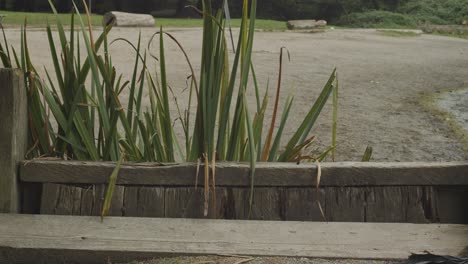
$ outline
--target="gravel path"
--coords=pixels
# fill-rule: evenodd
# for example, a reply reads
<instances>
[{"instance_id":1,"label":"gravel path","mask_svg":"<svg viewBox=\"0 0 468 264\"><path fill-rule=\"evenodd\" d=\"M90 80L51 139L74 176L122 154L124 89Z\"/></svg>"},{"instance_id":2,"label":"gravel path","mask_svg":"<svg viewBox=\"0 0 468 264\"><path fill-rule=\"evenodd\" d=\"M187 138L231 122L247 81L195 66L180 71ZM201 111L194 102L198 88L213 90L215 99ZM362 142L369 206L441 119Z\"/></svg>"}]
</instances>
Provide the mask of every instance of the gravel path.
<instances>
[{"instance_id":1,"label":"gravel path","mask_svg":"<svg viewBox=\"0 0 468 264\"><path fill-rule=\"evenodd\" d=\"M334 67L338 68L340 84L337 160L359 160L368 144L374 148L373 161L426 161L467 160L468 156L459 140L448 125L423 108L420 103L422 96L445 89L466 86L468 82L468 40L428 35L412 37L387 37L374 30L330 30L324 33L256 32L253 57L258 79L263 93L269 78L271 102L273 101L273 89L276 85L280 47L287 47L291 55L291 61L284 64L281 107L288 93L296 95L284 138L292 135L320 91ZM169 81L183 106L188 92L183 92L188 69L181 54L175 45L166 41ZM168 29L185 47L197 71L200 61L201 29ZM34 64L51 67L45 30L31 30L28 35ZM133 62L133 51L121 41L112 46L113 61L126 76L130 76ZM315 147L321 149L330 144L331 111L328 105L313 131L319 139ZM139 31L131 28L117 28L111 33L111 38L124 37L136 43ZM20 39L19 29L7 29L6 33L10 42L18 47ZM142 42L146 44L155 29L141 29ZM250 109L254 109L255 98L251 89L249 96ZM466 119L466 113L461 112L462 117Z\"/></svg>"}]
</instances>

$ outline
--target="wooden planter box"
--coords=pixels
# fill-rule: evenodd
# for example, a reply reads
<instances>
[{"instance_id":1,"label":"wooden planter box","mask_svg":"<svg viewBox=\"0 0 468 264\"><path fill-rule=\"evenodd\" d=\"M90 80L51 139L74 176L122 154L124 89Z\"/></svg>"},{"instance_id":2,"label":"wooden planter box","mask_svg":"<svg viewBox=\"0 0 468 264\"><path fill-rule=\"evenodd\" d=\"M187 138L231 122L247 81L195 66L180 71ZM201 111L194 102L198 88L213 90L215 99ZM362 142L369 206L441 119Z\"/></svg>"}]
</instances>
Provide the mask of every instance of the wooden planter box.
<instances>
[{"instance_id":1,"label":"wooden planter box","mask_svg":"<svg viewBox=\"0 0 468 264\"><path fill-rule=\"evenodd\" d=\"M324 221L316 201L321 203L327 221L352 222L468 223L468 164L461 162L437 163L380 163L339 162L322 164L322 173L319 196L315 188L317 169L315 165L283 163L261 163L257 165L252 211L250 219L269 220ZM196 188L196 164L143 164L124 164L119 173L110 213L114 216L166 217L175 218L203 218L203 174L199 175ZM52 161L24 161L20 166L21 184L32 190L39 188L38 192L25 192L23 196L23 212L32 213L68 215L99 215L107 182L116 163L103 162ZM210 203L209 218L230 219L248 219L250 190L249 166L245 164L218 163L216 170L216 208ZM214 197L211 191L210 200Z\"/></svg>"},{"instance_id":2,"label":"wooden planter box","mask_svg":"<svg viewBox=\"0 0 468 264\"><path fill-rule=\"evenodd\" d=\"M326 163L322 165L322 177L319 191L315 190L317 169L315 165L267 163L258 164L255 179L255 189L250 219L281 220L324 221L317 204L322 206L327 221L380 222L402 222L423 223L427 222L468 223L468 162L428 163ZM41 160L23 161L27 150L28 120L26 91L21 70L0 69L0 153L0 213L27 213L81 215L99 215L108 178L115 167L115 163L50 161ZM203 218L203 175L196 179L196 164L124 164L120 171L110 213L121 216ZM250 183L249 166L245 164L218 163L216 170L216 191L211 193L210 218L237 219L249 219Z\"/></svg>"}]
</instances>

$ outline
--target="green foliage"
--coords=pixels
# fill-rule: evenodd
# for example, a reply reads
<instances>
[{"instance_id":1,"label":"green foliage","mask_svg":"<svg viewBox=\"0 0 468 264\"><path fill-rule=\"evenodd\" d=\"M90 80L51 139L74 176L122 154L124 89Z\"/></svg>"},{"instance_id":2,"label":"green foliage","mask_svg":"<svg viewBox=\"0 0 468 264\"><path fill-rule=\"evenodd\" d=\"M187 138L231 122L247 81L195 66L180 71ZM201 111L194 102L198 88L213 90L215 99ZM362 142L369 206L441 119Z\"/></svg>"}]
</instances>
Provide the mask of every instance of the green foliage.
<instances>
[{"instance_id":1,"label":"green foliage","mask_svg":"<svg viewBox=\"0 0 468 264\"><path fill-rule=\"evenodd\" d=\"M367 28L371 27L386 28L416 27L417 24L415 19L407 15L385 11L369 11L367 12L357 13L353 13L346 15L342 16L338 23L340 25L344 25L352 27Z\"/></svg>"},{"instance_id":2,"label":"green foliage","mask_svg":"<svg viewBox=\"0 0 468 264\"><path fill-rule=\"evenodd\" d=\"M315 140L309 134L335 86L336 75L334 71L299 127L281 152L279 146L293 100L290 96L286 102L274 142L270 145L276 120L272 117L268 144L261 141L268 95L267 92L261 101L252 60L252 52L255 28L256 0L244 0L239 36L232 65L230 65L222 11L213 10L209 0L204 0L202 57L198 81L183 46L170 34L161 29L152 36L148 48L154 40L159 40L159 55L150 54L159 64L159 72L151 74L147 67L147 56L139 38L136 46L124 38L108 42L109 25L95 40L92 31L91 18L86 8L86 16L82 15L75 6L76 17L72 14L70 18L70 31L66 32L58 15L55 22L56 32L48 25L46 29L53 69L45 69L46 78L41 78L30 57L26 26L21 29L21 46L19 51L12 49L13 56L6 50L7 44L0 47L3 62L11 65L11 56L15 59L16 64L25 74L25 84L29 93L30 139L29 157L59 157L63 159L123 161L147 161L170 162L180 160L204 162L205 188L205 216L207 212L210 193L215 194L215 164L218 160L237 161L248 161L251 166L251 188L250 205L253 200L255 165L257 161L321 161L334 146L329 147L321 153L309 153L308 148ZM189 103L181 111L180 106L172 101L171 92L166 76L165 45L166 40L174 41L184 54L191 70ZM113 65L108 46L117 41L127 42L135 54L131 80L124 80ZM180 147L179 138L175 137L171 112L175 107L184 132L185 149ZM246 96L248 89L254 89L258 103L254 109L249 109ZM142 104L142 97L147 91L151 104L145 108ZM197 111L193 119L189 112L192 102L196 104ZM281 78L281 59L277 91L277 99L280 95ZM129 100L121 103L120 94L125 90ZM253 76L253 87L248 84ZM85 50L81 50L80 42L84 44ZM278 109L276 101L274 117ZM58 12L51 3L52 11ZM336 112L336 94L334 100Z\"/></svg>"},{"instance_id":3,"label":"green foliage","mask_svg":"<svg viewBox=\"0 0 468 264\"><path fill-rule=\"evenodd\" d=\"M28 25L33 26L46 26L49 21L55 21L59 20L62 25L70 25L70 13L64 14L57 14L57 15L49 13L45 13L19 12L5 11L1 10L0 13L6 15L1 24L8 25L23 25L26 19ZM91 24L94 26L98 26L102 25L102 16L98 15L91 15ZM75 25L77 22L75 20Z\"/></svg>"},{"instance_id":4,"label":"green foliage","mask_svg":"<svg viewBox=\"0 0 468 264\"><path fill-rule=\"evenodd\" d=\"M353 23L349 26L363 25L368 26L388 25L399 26L406 22L403 26L412 27L418 23L447 24L458 24L464 19L468 19L468 0L338 0L262 0L257 3L257 17L261 18L286 20L293 19L324 19L333 23L338 21L342 24L349 20ZM176 10L179 17L186 17L188 13L192 17L198 16L188 8L183 8L187 5L193 5L202 8L202 0L159 1L155 0L136 0L132 1L122 0L101 0L93 2L93 13L101 14L113 10L117 10L129 12L137 12L150 13L154 11L171 9ZM22 11L46 12L50 10L46 1L21 0L23 1L5 0L0 2L0 9ZM232 17L237 18L242 17L243 9L243 1L228 1ZM53 0L53 4L57 7L58 13L69 13L73 6L71 1ZM210 0L210 4L216 9L222 6L222 0ZM375 13L375 11L384 11L402 15L401 16L384 13ZM78 10L84 10L83 4L79 3ZM44 15L38 15L37 19L44 20ZM383 15L379 20L376 16Z\"/></svg>"},{"instance_id":5,"label":"green foliage","mask_svg":"<svg viewBox=\"0 0 468 264\"><path fill-rule=\"evenodd\" d=\"M416 27L421 24L437 24L441 25L448 24L459 24L468 17L468 0L448 0L444 1L434 0L409 0L405 1L401 1L397 4L391 5L376 5L372 7L364 5L357 5L353 7L349 6L345 8L346 4L342 4L345 10L349 10L338 20L338 24L354 27L381 27L385 28L398 27ZM355 2L361 2L364 0L351 0ZM347 0L343 3L349 3Z\"/></svg>"},{"instance_id":6,"label":"green foliage","mask_svg":"<svg viewBox=\"0 0 468 264\"><path fill-rule=\"evenodd\" d=\"M447 0L443 1L435 0L428 0L416 1L412 0L414 1L409 1L396 10L401 13L407 14L413 16L418 21L422 22L426 22L434 24L460 24L462 20L468 17L468 0Z\"/></svg>"}]
</instances>

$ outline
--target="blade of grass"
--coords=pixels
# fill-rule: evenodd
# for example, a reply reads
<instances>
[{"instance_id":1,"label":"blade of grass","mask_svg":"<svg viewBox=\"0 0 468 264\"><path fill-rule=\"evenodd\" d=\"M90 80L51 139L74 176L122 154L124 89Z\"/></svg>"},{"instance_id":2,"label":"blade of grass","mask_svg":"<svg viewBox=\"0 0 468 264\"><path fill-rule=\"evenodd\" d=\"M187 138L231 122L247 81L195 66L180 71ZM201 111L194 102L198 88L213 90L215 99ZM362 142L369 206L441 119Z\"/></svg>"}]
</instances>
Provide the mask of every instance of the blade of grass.
<instances>
[{"instance_id":1,"label":"blade of grass","mask_svg":"<svg viewBox=\"0 0 468 264\"><path fill-rule=\"evenodd\" d=\"M107 188L106 193L103 204L101 214L101 220L102 222L104 218L107 214L111 206L111 203L116 184L119 171L122 163L125 157L125 153L121 153L119 159L115 168L110 176L109 181Z\"/></svg>"},{"instance_id":2,"label":"blade of grass","mask_svg":"<svg viewBox=\"0 0 468 264\"><path fill-rule=\"evenodd\" d=\"M288 161L287 157L291 156L291 151L295 148L297 144L302 144L307 138L310 131L321 112L329 96L333 89L333 82L335 79L336 68L330 76L326 84L322 90L319 96L299 127L287 144L285 150L278 159L278 161Z\"/></svg>"},{"instance_id":3,"label":"blade of grass","mask_svg":"<svg viewBox=\"0 0 468 264\"><path fill-rule=\"evenodd\" d=\"M273 162L276 158L277 153L280 145L283 131L287 120L289 116L289 114L293 101L294 97L290 96L288 96L283 111L281 122L276 135L272 146L271 147L270 152L268 155L268 160L269 162Z\"/></svg>"},{"instance_id":4,"label":"blade of grass","mask_svg":"<svg viewBox=\"0 0 468 264\"><path fill-rule=\"evenodd\" d=\"M282 75L283 53L283 49L285 49L285 47L281 47L280 50L279 64L278 77L276 94L273 112L272 113L272 117L269 132L268 132L262 157L262 161L266 161L268 160L268 156L270 152L270 147L273 135L274 126L275 126L277 112L278 110L278 106L280 94L281 82ZM289 56L289 50L288 52L288 58Z\"/></svg>"},{"instance_id":5,"label":"blade of grass","mask_svg":"<svg viewBox=\"0 0 468 264\"><path fill-rule=\"evenodd\" d=\"M339 86L338 77L336 74L336 80L332 96L333 107L332 118L332 137L331 144L333 148L332 151L331 155L332 157L332 161L335 161L336 151L336 141L337 137L336 136L337 130L337 126L338 106L338 92Z\"/></svg>"},{"instance_id":6,"label":"blade of grass","mask_svg":"<svg viewBox=\"0 0 468 264\"><path fill-rule=\"evenodd\" d=\"M372 156L373 148L371 146L367 146L364 154L361 161L364 162L369 162Z\"/></svg>"}]
</instances>

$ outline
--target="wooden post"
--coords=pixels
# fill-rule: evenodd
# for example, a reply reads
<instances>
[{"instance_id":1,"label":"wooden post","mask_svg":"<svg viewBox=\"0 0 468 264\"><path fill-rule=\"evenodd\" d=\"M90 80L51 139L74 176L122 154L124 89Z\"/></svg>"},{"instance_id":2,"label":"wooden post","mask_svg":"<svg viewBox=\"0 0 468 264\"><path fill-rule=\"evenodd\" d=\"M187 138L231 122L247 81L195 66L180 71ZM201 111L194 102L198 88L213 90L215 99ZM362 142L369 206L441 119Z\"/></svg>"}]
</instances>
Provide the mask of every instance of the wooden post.
<instances>
[{"instance_id":1,"label":"wooden post","mask_svg":"<svg viewBox=\"0 0 468 264\"><path fill-rule=\"evenodd\" d=\"M0 213L20 213L20 196L18 180L18 163L23 160L27 149L27 130L28 126L27 117L27 93L24 86L24 81L22 72L18 69L0 69Z\"/></svg>"}]
</instances>

